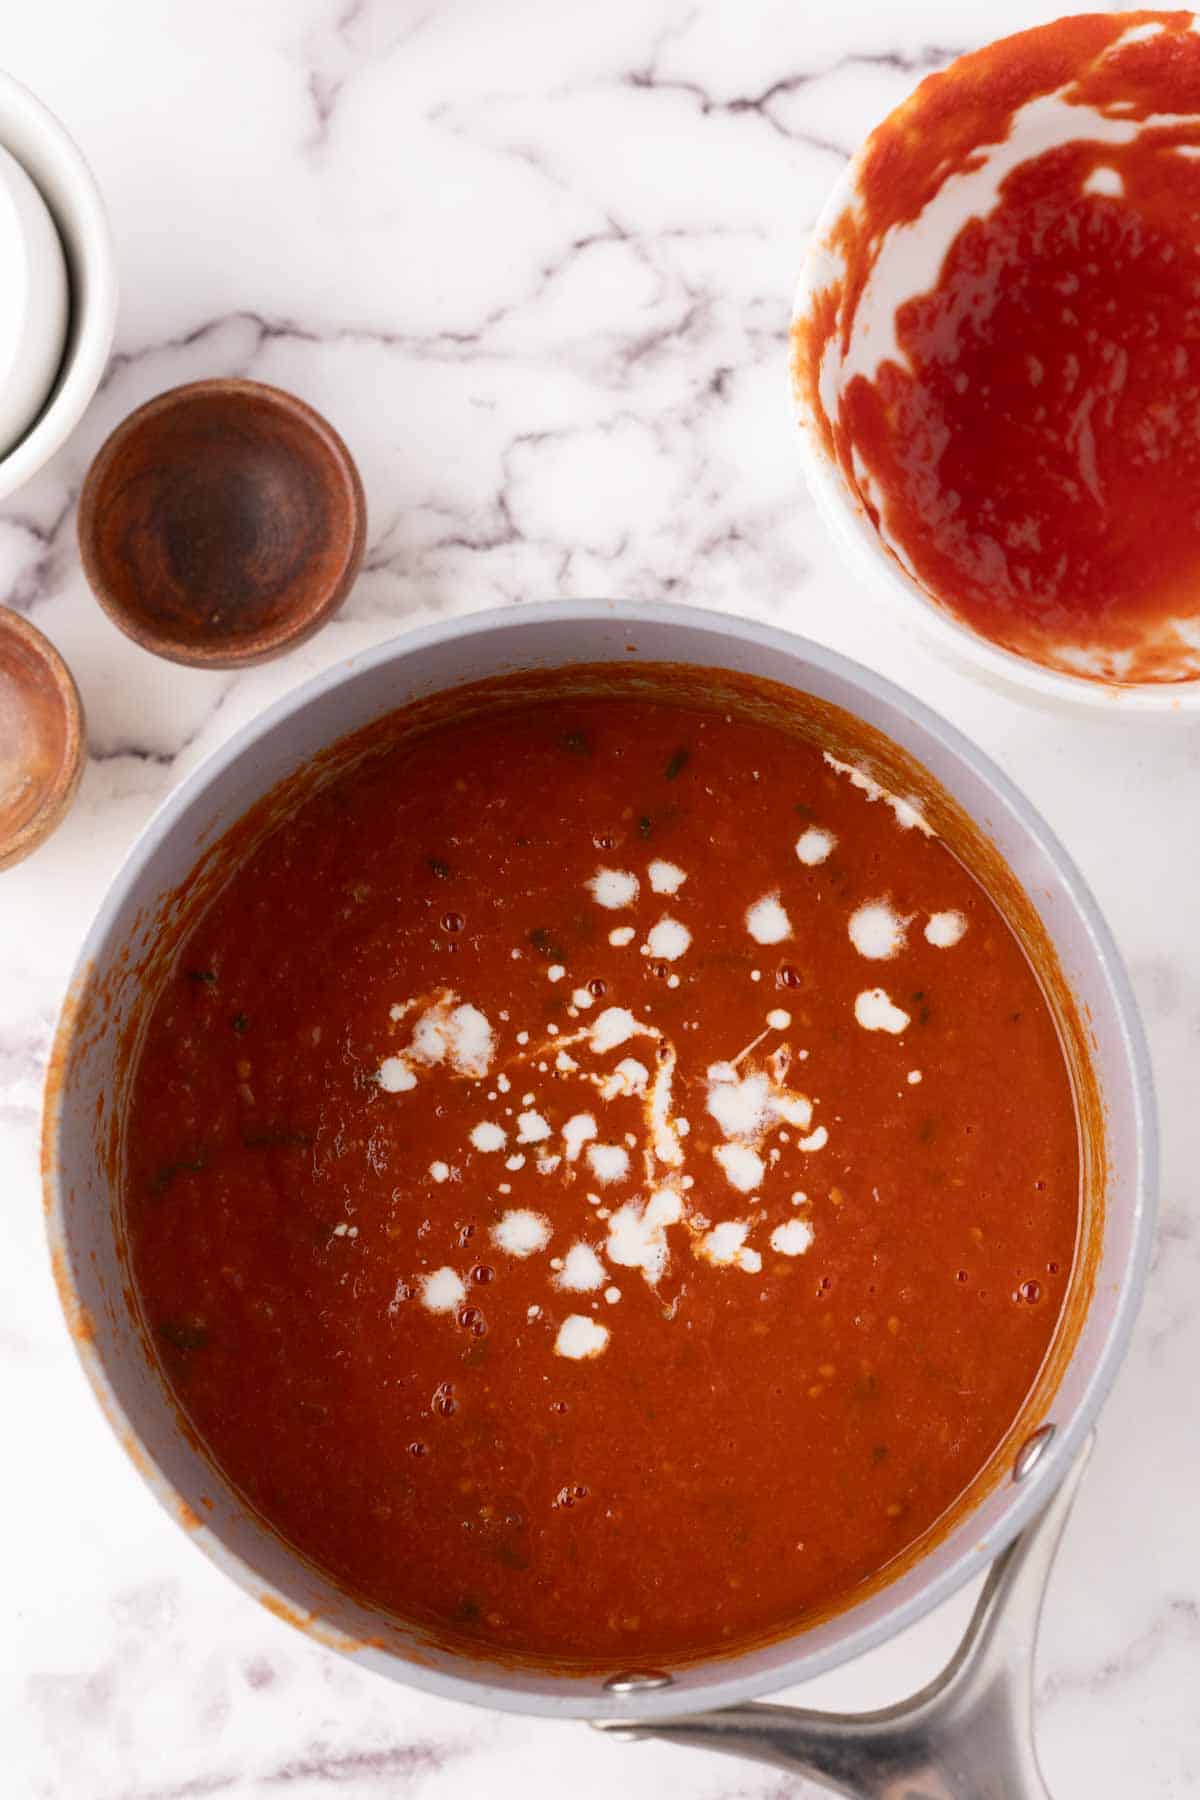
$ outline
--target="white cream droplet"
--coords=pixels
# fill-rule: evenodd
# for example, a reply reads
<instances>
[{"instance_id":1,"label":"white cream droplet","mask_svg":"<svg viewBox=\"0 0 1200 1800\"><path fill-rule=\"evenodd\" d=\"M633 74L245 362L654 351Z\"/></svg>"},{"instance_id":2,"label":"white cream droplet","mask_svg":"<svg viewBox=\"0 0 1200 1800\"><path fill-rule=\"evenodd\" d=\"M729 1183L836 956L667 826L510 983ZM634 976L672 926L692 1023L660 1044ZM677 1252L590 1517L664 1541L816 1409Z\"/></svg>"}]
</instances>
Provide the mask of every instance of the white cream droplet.
<instances>
[{"instance_id":1,"label":"white cream droplet","mask_svg":"<svg viewBox=\"0 0 1200 1800\"><path fill-rule=\"evenodd\" d=\"M572 1292L590 1292L598 1289L605 1283L606 1273L603 1264L592 1247L584 1243L575 1243L568 1251L554 1285L561 1289Z\"/></svg>"},{"instance_id":2,"label":"white cream droplet","mask_svg":"<svg viewBox=\"0 0 1200 1800\"><path fill-rule=\"evenodd\" d=\"M599 1090L603 1099L609 1101L620 1096L640 1096L645 1093L650 1079L649 1071L643 1063L631 1056L622 1059L608 1075L600 1079Z\"/></svg>"},{"instance_id":3,"label":"white cream droplet","mask_svg":"<svg viewBox=\"0 0 1200 1800\"><path fill-rule=\"evenodd\" d=\"M903 829L917 829L927 836L935 836L934 832L914 802L902 798L890 792L865 771L853 765L840 761L826 750L822 755L826 764L847 777L852 785L864 793L870 802L883 801L892 811L898 825Z\"/></svg>"},{"instance_id":4,"label":"white cream droplet","mask_svg":"<svg viewBox=\"0 0 1200 1800\"><path fill-rule=\"evenodd\" d=\"M418 1079L405 1059L398 1056L387 1057L381 1064L376 1078L380 1087L385 1091L391 1093L405 1092L415 1088Z\"/></svg>"},{"instance_id":5,"label":"white cream droplet","mask_svg":"<svg viewBox=\"0 0 1200 1800\"><path fill-rule=\"evenodd\" d=\"M591 1113L580 1113L571 1116L564 1125L562 1131L566 1158L569 1163L576 1162L585 1143L596 1136L597 1130L595 1118Z\"/></svg>"},{"instance_id":6,"label":"white cream droplet","mask_svg":"<svg viewBox=\"0 0 1200 1800\"><path fill-rule=\"evenodd\" d=\"M902 1033L911 1022L909 1015L900 1008L894 1005L883 988L875 988L860 992L856 997L854 1008L856 1021L864 1029L870 1031L882 1031L895 1035Z\"/></svg>"},{"instance_id":7,"label":"white cream droplet","mask_svg":"<svg viewBox=\"0 0 1200 1800\"><path fill-rule=\"evenodd\" d=\"M607 1329L584 1314L572 1314L565 1319L559 1329L554 1346L556 1353L571 1360L581 1360L593 1357L603 1352L607 1345L610 1335Z\"/></svg>"},{"instance_id":8,"label":"white cream droplet","mask_svg":"<svg viewBox=\"0 0 1200 1800\"><path fill-rule=\"evenodd\" d=\"M665 1230L683 1217L683 1201L674 1188L664 1187L654 1193L644 1207L635 1201L619 1208L609 1219L606 1251L609 1261L620 1266L640 1268L650 1286L656 1285L666 1265L669 1254Z\"/></svg>"},{"instance_id":9,"label":"white cream droplet","mask_svg":"<svg viewBox=\"0 0 1200 1800\"><path fill-rule=\"evenodd\" d=\"M597 904L608 910L617 910L631 905L638 895L640 883L632 872L602 868L585 884Z\"/></svg>"},{"instance_id":10,"label":"white cream droplet","mask_svg":"<svg viewBox=\"0 0 1200 1800\"><path fill-rule=\"evenodd\" d=\"M887 900L875 900L860 906L851 914L848 924L848 932L852 943L860 955L871 960L885 960L895 956L904 944L908 921L894 910Z\"/></svg>"},{"instance_id":11,"label":"white cream droplet","mask_svg":"<svg viewBox=\"0 0 1200 1800\"><path fill-rule=\"evenodd\" d=\"M551 1234L550 1224L544 1216L528 1209L513 1209L503 1214L491 1231L492 1239L502 1251L522 1260L543 1249L549 1241Z\"/></svg>"},{"instance_id":12,"label":"white cream droplet","mask_svg":"<svg viewBox=\"0 0 1200 1800\"><path fill-rule=\"evenodd\" d=\"M686 873L677 866L665 860L655 859L649 864L648 875L651 888L657 894L674 896L687 879Z\"/></svg>"},{"instance_id":13,"label":"white cream droplet","mask_svg":"<svg viewBox=\"0 0 1200 1800\"><path fill-rule=\"evenodd\" d=\"M466 1291L464 1283L455 1270L449 1267L442 1267L423 1278L421 1286L421 1303L426 1309L436 1313L447 1313L456 1309L463 1301Z\"/></svg>"},{"instance_id":14,"label":"white cream droplet","mask_svg":"<svg viewBox=\"0 0 1200 1800\"><path fill-rule=\"evenodd\" d=\"M482 1153L493 1153L502 1149L506 1141L506 1133L503 1128L493 1122L481 1122L474 1127L470 1134L470 1142L475 1149Z\"/></svg>"},{"instance_id":15,"label":"white cream droplet","mask_svg":"<svg viewBox=\"0 0 1200 1800\"><path fill-rule=\"evenodd\" d=\"M814 1237L812 1226L804 1219L794 1218L786 1221L774 1229L770 1239L771 1247L779 1254L792 1257L804 1254L812 1244Z\"/></svg>"},{"instance_id":16,"label":"white cream droplet","mask_svg":"<svg viewBox=\"0 0 1200 1800\"><path fill-rule=\"evenodd\" d=\"M1100 165L1092 170L1082 184L1082 193L1118 198L1123 197L1125 190L1124 180L1118 170L1110 166Z\"/></svg>"},{"instance_id":17,"label":"white cream droplet","mask_svg":"<svg viewBox=\"0 0 1200 1800\"><path fill-rule=\"evenodd\" d=\"M707 1232L696 1247L696 1254L718 1266L738 1266L746 1272L757 1273L761 1268L761 1253L744 1246L749 1227L746 1221L723 1221Z\"/></svg>"},{"instance_id":18,"label":"white cream droplet","mask_svg":"<svg viewBox=\"0 0 1200 1800\"><path fill-rule=\"evenodd\" d=\"M824 862L831 853L836 843L836 838L831 832L814 827L809 827L802 834L795 844L795 852L800 862L806 866L816 866Z\"/></svg>"},{"instance_id":19,"label":"white cream droplet","mask_svg":"<svg viewBox=\"0 0 1200 1800\"><path fill-rule=\"evenodd\" d=\"M691 934L683 924L665 916L652 927L647 937L647 944L652 957L670 962L676 960L686 952L691 942Z\"/></svg>"},{"instance_id":20,"label":"white cream droplet","mask_svg":"<svg viewBox=\"0 0 1200 1800\"><path fill-rule=\"evenodd\" d=\"M745 916L746 928L753 939L760 944L769 945L784 941L791 936L791 923L776 893L764 897L749 908Z\"/></svg>"},{"instance_id":21,"label":"white cream droplet","mask_svg":"<svg viewBox=\"0 0 1200 1800\"><path fill-rule=\"evenodd\" d=\"M761 1185L764 1173L764 1165L760 1156L746 1145L737 1143L728 1143L714 1147L713 1154L731 1185L741 1192L748 1193L757 1190Z\"/></svg>"},{"instance_id":22,"label":"white cream droplet","mask_svg":"<svg viewBox=\"0 0 1200 1800\"><path fill-rule=\"evenodd\" d=\"M958 911L946 911L932 914L924 929L924 937L933 947L946 948L952 947L960 941L967 929L967 919Z\"/></svg>"},{"instance_id":23,"label":"white cream droplet","mask_svg":"<svg viewBox=\"0 0 1200 1800\"><path fill-rule=\"evenodd\" d=\"M604 1185L623 1179L629 1172L629 1153L621 1144L593 1143L587 1147L586 1158L597 1181Z\"/></svg>"},{"instance_id":24,"label":"white cream droplet","mask_svg":"<svg viewBox=\"0 0 1200 1800\"><path fill-rule=\"evenodd\" d=\"M594 1053L602 1054L641 1033L643 1029L628 1009L610 1006L599 1014L589 1034L591 1047Z\"/></svg>"}]
</instances>

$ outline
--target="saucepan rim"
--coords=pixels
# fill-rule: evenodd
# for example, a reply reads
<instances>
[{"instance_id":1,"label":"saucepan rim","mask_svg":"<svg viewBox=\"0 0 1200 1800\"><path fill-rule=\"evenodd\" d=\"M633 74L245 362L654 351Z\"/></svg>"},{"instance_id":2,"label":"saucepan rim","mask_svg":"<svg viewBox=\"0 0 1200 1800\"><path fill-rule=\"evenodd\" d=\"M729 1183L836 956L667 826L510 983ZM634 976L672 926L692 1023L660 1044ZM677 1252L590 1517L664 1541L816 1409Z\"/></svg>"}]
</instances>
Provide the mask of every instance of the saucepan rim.
<instances>
[{"instance_id":1,"label":"saucepan rim","mask_svg":"<svg viewBox=\"0 0 1200 1800\"><path fill-rule=\"evenodd\" d=\"M420 652L490 635L501 652L533 627L610 626L680 629L779 656L796 674L788 680L801 691L805 665L846 684L866 700L891 708L925 733L987 788L1053 868L1086 933L1087 952L1109 992L1132 1103L1134 1184L1128 1253L1102 1340L1073 1409L1062 1419L1029 1480L1011 1488L999 1521L908 1595L816 1652L803 1649L805 1632L795 1634L796 1655L747 1674L740 1666L758 1653L728 1658L728 1673L692 1686L617 1694L569 1677L543 1692L502 1683L503 1670L481 1659L476 1674L466 1656L454 1674L407 1660L402 1651L346 1644L354 1658L411 1686L449 1698L525 1714L565 1717L676 1716L740 1702L812 1677L867 1651L917 1621L984 1568L1040 1510L1073 1462L1123 1359L1139 1303L1151 1249L1157 1178L1157 1129L1150 1062L1137 1007L1117 946L1080 872L1036 809L997 766L947 721L889 680L829 649L771 625L675 603L532 602L440 621L402 633L315 675L241 727L159 805L109 887L81 948L57 1032L51 1070L68 1070L78 1008L91 968L120 930L135 883L195 800L274 728L337 688L383 665L401 665ZM65 1312L80 1302L59 1146L83 1120L72 1112L65 1076L51 1077L43 1120L43 1174L48 1233ZM106 1371L101 1352L85 1333L71 1335L105 1415L123 1442L136 1446L135 1467L176 1521L181 1517L182 1495L144 1446ZM250 1561L202 1524L188 1533L217 1565L254 1596L274 1591ZM558 667L585 665L596 657L565 655Z\"/></svg>"}]
</instances>

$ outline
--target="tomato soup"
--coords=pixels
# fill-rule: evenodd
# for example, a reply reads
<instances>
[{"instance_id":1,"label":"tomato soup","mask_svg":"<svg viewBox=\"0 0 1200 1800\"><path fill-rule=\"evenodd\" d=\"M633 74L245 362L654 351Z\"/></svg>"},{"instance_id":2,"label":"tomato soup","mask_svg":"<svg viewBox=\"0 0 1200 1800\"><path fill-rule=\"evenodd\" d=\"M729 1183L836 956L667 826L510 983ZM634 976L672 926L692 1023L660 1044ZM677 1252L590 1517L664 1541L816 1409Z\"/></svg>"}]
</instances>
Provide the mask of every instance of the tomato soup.
<instances>
[{"instance_id":1,"label":"tomato soup","mask_svg":"<svg viewBox=\"0 0 1200 1800\"><path fill-rule=\"evenodd\" d=\"M770 1638L845 1605L935 1528L1004 1440L1043 1364L1069 1287L1079 1219L1080 1158L1072 1084L1052 1013L1024 951L990 897L930 826L922 802L752 707L705 706L699 670L668 698L616 670L604 692L510 696L503 681L415 733L402 713L372 730L372 749L282 809L192 924L148 1015L132 1080L124 1181L124 1219L139 1308L170 1388L215 1462L270 1525L347 1590L456 1644L566 1667L678 1662Z\"/></svg>"},{"instance_id":2,"label":"tomato soup","mask_svg":"<svg viewBox=\"0 0 1200 1800\"><path fill-rule=\"evenodd\" d=\"M1200 674L1200 316L1196 273L1200 239L1200 40L1189 13L1076 16L1003 41L962 59L929 81L871 137L863 157L856 200L833 234L847 277L796 330L800 378L815 408L832 324L846 355L829 445L887 545L936 600L979 633L1014 652L1068 672L1118 682L1187 680ZM894 280L907 295L886 319L882 294Z\"/></svg>"}]
</instances>

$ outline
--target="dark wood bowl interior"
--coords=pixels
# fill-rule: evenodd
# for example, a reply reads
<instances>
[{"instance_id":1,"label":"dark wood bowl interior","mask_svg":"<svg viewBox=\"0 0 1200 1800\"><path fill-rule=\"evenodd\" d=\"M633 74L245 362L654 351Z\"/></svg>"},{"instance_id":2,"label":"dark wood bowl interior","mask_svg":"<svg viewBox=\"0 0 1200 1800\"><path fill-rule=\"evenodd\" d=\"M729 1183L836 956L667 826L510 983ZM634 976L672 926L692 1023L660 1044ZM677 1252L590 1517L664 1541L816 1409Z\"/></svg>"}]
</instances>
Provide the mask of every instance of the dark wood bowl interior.
<instances>
[{"instance_id":1,"label":"dark wood bowl interior","mask_svg":"<svg viewBox=\"0 0 1200 1800\"><path fill-rule=\"evenodd\" d=\"M40 845L64 818L76 793L85 760L84 722L78 691L67 667L44 635L21 616L0 607L0 870L20 861Z\"/></svg>"},{"instance_id":2,"label":"dark wood bowl interior","mask_svg":"<svg viewBox=\"0 0 1200 1800\"><path fill-rule=\"evenodd\" d=\"M361 563L366 527L365 500L357 469L341 438L321 416L292 395L255 382L216 379L170 390L131 414L102 446L87 476L79 506L79 543L87 578L108 615L141 646L176 661L204 667L241 667L281 653L313 634L343 603Z\"/></svg>"}]
</instances>

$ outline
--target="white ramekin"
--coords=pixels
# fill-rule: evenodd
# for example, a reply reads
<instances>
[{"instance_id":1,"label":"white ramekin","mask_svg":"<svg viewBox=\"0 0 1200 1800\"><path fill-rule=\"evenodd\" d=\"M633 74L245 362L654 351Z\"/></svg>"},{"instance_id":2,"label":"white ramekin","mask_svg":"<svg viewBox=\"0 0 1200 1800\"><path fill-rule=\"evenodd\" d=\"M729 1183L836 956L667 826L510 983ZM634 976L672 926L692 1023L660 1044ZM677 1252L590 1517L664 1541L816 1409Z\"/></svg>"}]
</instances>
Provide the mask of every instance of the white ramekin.
<instances>
[{"instance_id":1,"label":"white ramekin","mask_svg":"<svg viewBox=\"0 0 1200 1800\"><path fill-rule=\"evenodd\" d=\"M43 409L25 434L0 462L0 501L16 491L50 459L76 427L105 373L115 327L118 294L114 252L108 221L96 182L78 147L58 119L23 84L0 72L0 142L27 171L50 211L61 239L67 267L70 296L67 345L60 370Z\"/></svg>"}]
</instances>

